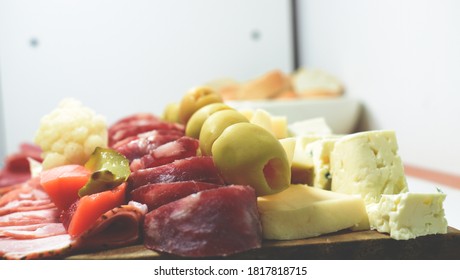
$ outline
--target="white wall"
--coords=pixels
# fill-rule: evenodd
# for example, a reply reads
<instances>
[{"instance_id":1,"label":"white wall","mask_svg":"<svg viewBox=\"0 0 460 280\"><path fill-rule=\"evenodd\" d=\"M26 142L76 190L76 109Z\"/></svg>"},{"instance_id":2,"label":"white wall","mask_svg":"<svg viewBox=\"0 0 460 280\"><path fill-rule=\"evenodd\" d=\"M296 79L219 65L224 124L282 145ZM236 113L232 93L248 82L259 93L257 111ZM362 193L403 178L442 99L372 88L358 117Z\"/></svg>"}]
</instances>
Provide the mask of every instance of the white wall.
<instances>
[{"instance_id":1,"label":"white wall","mask_svg":"<svg viewBox=\"0 0 460 280\"><path fill-rule=\"evenodd\" d=\"M216 78L227 77L244 80L258 76L271 69L280 69L287 72L292 70L291 22L289 16L290 0L240 0L236 1L214 0L171 0L167 1L131 0L0 0L0 84L3 103L0 114L5 116L5 135L7 153L15 151L20 141L31 141L38 126L40 117L52 110L63 97L74 97L81 100L84 104L107 116L109 122L127 114L146 111L161 114L166 104L180 99L185 92L192 87ZM253 33L259 33L258 39L254 39Z\"/></svg>"},{"instance_id":2,"label":"white wall","mask_svg":"<svg viewBox=\"0 0 460 280\"><path fill-rule=\"evenodd\" d=\"M361 129L396 129L401 156L404 162L415 165L456 174L460 174L460 16L460 0L421 1L331 0L316 1L311 0L299 0L302 65L309 67L322 68L335 74L347 84L347 95L361 99L365 108L365 121L362 125Z\"/></svg>"}]
</instances>

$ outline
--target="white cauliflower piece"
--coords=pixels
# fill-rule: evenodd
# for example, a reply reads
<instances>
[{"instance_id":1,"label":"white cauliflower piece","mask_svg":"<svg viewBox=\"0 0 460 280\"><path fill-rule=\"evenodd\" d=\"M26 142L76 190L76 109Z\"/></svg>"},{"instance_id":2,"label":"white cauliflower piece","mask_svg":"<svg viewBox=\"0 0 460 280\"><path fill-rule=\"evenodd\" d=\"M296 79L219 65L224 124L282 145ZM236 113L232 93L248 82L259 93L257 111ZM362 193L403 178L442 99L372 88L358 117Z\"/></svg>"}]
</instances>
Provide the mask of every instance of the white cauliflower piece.
<instances>
[{"instance_id":1,"label":"white cauliflower piece","mask_svg":"<svg viewBox=\"0 0 460 280\"><path fill-rule=\"evenodd\" d=\"M79 164L83 165L88 159L96 147L102 147L106 148L108 144L108 133L106 120L103 116L97 115L89 108L84 106L78 101L74 99L64 99L55 110L42 118L40 124L39 128L35 136L35 143L40 146L43 151L43 169L47 169L58 166L69 164Z\"/></svg>"}]
</instances>

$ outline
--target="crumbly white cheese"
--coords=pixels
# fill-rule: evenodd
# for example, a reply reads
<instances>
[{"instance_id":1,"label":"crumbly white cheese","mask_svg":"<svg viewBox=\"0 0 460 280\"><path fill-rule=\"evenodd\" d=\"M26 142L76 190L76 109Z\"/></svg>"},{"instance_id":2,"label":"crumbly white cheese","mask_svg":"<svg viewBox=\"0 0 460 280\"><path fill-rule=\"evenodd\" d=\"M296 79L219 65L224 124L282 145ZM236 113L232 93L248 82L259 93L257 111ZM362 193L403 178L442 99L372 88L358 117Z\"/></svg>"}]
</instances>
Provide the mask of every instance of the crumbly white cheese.
<instances>
[{"instance_id":1,"label":"crumbly white cheese","mask_svg":"<svg viewBox=\"0 0 460 280\"><path fill-rule=\"evenodd\" d=\"M350 228L369 229L368 218L363 200L359 195L350 195L342 194L311 187L306 185L291 185L289 188L277 194L259 197L257 201L261 219L263 237L267 239L285 240L306 238Z\"/></svg>"},{"instance_id":2,"label":"crumbly white cheese","mask_svg":"<svg viewBox=\"0 0 460 280\"><path fill-rule=\"evenodd\" d=\"M332 178L331 186L331 190L337 192L351 194L360 194L363 198L366 204L378 202L382 194L396 194L408 191L403 165L400 157L398 154L398 147L395 132L388 130L381 130L379 131L370 131L357 133L348 135L341 138L335 143L334 148L330 155L330 170Z\"/></svg>"},{"instance_id":3,"label":"crumbly white cheese","mask_svg":"<svg viewBox=\"0 0 460 280\"><path fill-rule=\"evenodd\" d=\"M431 234L441 234L446 233L448 224L444 212L443 205L446 195L442 193L434 193L428 194L412 193L411 192L393 195L382 195L380 202L367 205L367 209L371 228L380 232L389 233L392 238L399 240L405 240Z\"/></svg>"},{"instance_id":4,"label":"crumbly white cheese","mask_svg":"<svg viewBox=\"0 0 460 280\"><path fill-rule=\"evenodd\" d=\"M334 147L335 143L339 138L325 138L313 142L307 145L305 150L308 155L311 156L313 165L313 179L312 186L327 190L331 190L331 184L330 161L330 154Z\"/></svg>"}]
</instances>

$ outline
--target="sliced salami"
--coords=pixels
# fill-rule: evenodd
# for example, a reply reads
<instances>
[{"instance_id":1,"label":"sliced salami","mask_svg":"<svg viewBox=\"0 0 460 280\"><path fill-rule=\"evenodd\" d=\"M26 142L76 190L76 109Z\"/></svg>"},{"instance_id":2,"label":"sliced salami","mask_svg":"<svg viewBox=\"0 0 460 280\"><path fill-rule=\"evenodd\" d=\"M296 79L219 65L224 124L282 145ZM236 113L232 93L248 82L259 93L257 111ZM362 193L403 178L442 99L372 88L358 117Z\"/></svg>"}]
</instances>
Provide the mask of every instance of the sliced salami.
<instances>
[{"instance_id":1,"label":"sliced salami","mask_svg":"<svg viewBox=\"0 0 460 280\"><path fill-rule=\"evenodd\" d=\"M259 217L254 189L248 186L237 186L233 185L199 192L157 208L146 215L144 225L144 245L150 249L186 257L199 257L224 256L260 247L261 243L261 225Z\"/></svg>"},{"instance_id":2,"label":"sliced salami","mask_svg":"<svg viewBox=\"0 0 460 280\"><path fill-rule=\"evenodd\" d=\"M182 182L162 183L150 184L140 187L131 192L131 199L144 204L147 205L149 212L161 206L187 196L191 194L199 192L204 190L216 188L222 186L220 185L194 181L184 181Z\"/></svg>"},{"instance_id":3,"label":"sliced salami","mask_svg":"<svg viewBox=\"0 0 460 280\"><path fill-rule=\"evenodd\" d=\"M184 136L176 140L162 145L154 149L147 154L138 159L134 159L129 167L133 171L154 167L170 163L176 160L182 159L198 155L197 154L197 150L199 146L199 141L193 138Z\"/></svg>"},{"instance_id":4,"label":"sliced salami","mask_svg":"<svg viewBox=\"0 0 460 280\"><path fill-rule=\"evenodd\" d=\"M184 133L180 131L170 130L154 130L134 136L129 137L116 143L113 147L117 151L122 154L131 161L134 159L139 158L149 153L158 147L169 142L176 140L184 136Z\"/></svg>"},{"instance_id":5,"label":"sliced salami","mask_svg":"<svg viewBox=\"0 0 460 280\"><path fill-rule=\"evenodd\" d=\"M160 120L158 117L150 115L146 117L137 119L134 116L133 119L127 120L122 120L115 124L109 128L109 146L113 147L112 146L118 142L126 138L137 135L141 133L150 131L155 130L177 130L183 132L184 130L184 126L180 124L175 123L171 123Z\"/></svg>"},{"instance_id":6,"label":"sliced salami","mask_svg":"<svg viewBox=\"0 0 460 280\"><path fill-rule=\"evenodd\" d=\"M185 159L177 160L171 163L156 167L139 170L132 173L129 179L129 189L131 191L141 186L151 183L163 183L185 181L197 181L211 183L220 185L224 185L224 182L211 157L190 157Z\"/></svg>"}]
</instances>

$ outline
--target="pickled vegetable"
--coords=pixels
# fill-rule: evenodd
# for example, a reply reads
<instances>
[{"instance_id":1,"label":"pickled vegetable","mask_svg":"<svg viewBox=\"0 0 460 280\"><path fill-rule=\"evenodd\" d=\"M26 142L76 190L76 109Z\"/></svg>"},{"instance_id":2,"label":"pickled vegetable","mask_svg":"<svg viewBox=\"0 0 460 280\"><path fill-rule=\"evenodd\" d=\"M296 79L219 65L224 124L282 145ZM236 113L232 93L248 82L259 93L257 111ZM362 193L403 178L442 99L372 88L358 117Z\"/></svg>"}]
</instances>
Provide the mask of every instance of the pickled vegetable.
<instances>
[{"instance_id":1,"label":"pickled vegetable","mask_svg":"<svg viewBox=\"0 0 460 280\"><path fill-rule=\"evenodd\" d=\"M80 197L112 189L117 186L126 181L131 173L129 165L129 160L121 154L111 149L97 147L86 163L84 167L93 172L86 185L79 190L78 194Z\"/></svg>"}]
</instances>

